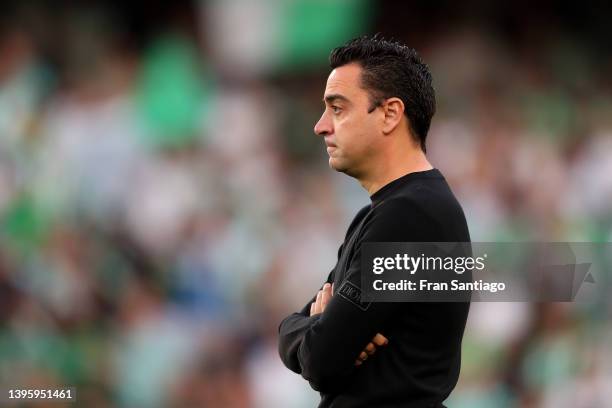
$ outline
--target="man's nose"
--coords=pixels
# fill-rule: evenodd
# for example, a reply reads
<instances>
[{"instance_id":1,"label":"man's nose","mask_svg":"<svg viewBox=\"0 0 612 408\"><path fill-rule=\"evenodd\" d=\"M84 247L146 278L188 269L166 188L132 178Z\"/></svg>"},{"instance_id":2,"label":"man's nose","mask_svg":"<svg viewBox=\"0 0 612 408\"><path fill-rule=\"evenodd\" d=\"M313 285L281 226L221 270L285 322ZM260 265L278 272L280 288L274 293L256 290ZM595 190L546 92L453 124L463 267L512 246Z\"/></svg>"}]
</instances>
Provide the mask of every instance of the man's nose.
<instances>
[{"instance_id":1,"label":"man's nose","mask_svg":"<svg viewBox=\"0 0 612 408\"><path fill-rule=\"evenodd\" d=\"M320 136L325 136L331 134L333 130L331 122L329 119L328 115L324 112L319 120L316 124L314 128L315 135L316 134Z\"/></svg>"}]
</instances>

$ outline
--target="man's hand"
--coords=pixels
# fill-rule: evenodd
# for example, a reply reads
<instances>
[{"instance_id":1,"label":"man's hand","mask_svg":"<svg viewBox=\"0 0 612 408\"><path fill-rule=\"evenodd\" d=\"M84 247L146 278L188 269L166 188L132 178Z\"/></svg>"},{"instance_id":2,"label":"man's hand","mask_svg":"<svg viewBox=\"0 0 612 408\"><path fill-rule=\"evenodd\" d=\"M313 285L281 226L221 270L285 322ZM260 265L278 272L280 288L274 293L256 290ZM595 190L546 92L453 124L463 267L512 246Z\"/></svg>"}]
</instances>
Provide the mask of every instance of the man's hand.
<instances>
[{"instance_id":1,"label":"man's hand","mask_svg":"<svg viewBox=\"0 0 612 408\"><path fill-rule=\"evenodd\" d=\"M313 316L322 313L329 302L333 294L333 284L325 283L322 289L318 291L315 302L311 303L310 312L310 316Z\"/></svg>"},{"instance_id":2,"label":"man's hand","mask_svg":"<svg viewBox=\"0 0 612 408\"><path fill-rule=\"evenodd\" d=\"M330 300L333 294L333 284L326 283L321 290L318 291L315 301L310 305L310 316L314 316L323 312ZM355 366L359 366L367 359L369 355L373 355L378 347L388 345L388 339L380 333L377 333L372 340L366 346L355 361Z\"/></svg>"},{"instance_id":3,"label":"man's hand","mask_svg":"<svg viewBox=\"0 0 612 408\"><path fill-rule=\"evenodd\" d=\"M384 346L388 345L388 339L378 332L374 337L370 343L368 343L364 349L355 361L355 366L359 366L367 359L369 355L371 355L375 353L377 347Z\"/></svg>"}]
</instances>

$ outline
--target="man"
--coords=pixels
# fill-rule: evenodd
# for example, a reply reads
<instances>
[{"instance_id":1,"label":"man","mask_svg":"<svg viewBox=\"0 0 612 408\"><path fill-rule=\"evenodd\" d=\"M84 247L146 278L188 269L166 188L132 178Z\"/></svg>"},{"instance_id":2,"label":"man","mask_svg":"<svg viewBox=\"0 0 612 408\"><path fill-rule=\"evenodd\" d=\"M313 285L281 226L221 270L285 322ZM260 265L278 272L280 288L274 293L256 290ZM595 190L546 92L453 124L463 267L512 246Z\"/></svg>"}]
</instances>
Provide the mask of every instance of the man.
<instances>
[{"instance_id":1,"label":"man","mask_svg":"<svg viewBox=\"0 0 612 408\"><path fill-rule=\"evenodd\" d=\"M470 242L470 237L463 212L441 173L432 167L425 155L425 141L435 109L435 97L428 68L412 48L376 37L355 39L333 50L330 56L331 69L324 95L325 110L313 131L323 138L327 147L330 167L357 179L370 195L371 203L359 211L349 227L344 242L338 252L338 261L319 292L300 311L285 318L279 326L279 352L282 360L289 369L302 375L322 397L319 407L440 407L455 386L459 376L461 343L470 303L421 303L361 302L361 245L365 242Z\"/></svg>"}]
</instances>

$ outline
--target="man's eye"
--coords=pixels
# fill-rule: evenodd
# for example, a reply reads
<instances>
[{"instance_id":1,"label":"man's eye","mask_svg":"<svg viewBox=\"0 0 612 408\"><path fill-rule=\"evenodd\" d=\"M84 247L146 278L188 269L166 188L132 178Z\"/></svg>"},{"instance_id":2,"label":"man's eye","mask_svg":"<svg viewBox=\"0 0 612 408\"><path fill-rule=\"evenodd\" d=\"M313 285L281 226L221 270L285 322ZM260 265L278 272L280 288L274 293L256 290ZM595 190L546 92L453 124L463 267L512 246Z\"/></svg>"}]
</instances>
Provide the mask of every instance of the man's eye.
<instances>
[{"instance_id":1,"label":"man's eye","mask_svg":"<svg viewBox=\"0 0 612 408\"><path fill-rule=\"evenodd\" d=\"M336 106L331 106L331 111L332 109L333 113L337 114L341 112L341 108Z\"/></svg>"}]
</instances>

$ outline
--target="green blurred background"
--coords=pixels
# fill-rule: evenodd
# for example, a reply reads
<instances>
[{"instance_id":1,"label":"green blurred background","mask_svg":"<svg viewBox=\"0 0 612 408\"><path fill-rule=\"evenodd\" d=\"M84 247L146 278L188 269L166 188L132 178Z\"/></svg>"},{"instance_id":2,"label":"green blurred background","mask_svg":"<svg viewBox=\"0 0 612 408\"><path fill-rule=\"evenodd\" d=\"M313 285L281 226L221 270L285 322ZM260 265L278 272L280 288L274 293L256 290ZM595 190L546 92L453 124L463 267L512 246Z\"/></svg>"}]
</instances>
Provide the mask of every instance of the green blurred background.
<instances>
[{"instance_id":1,"label":"green blurred background","mask_svg":"<svg viewBox=\"0 0 612 408\"><path fill-rule=\"evenodd\" d=\"M439 107L428 138L429 159L444 173L464 207L473 241L612 241L612 56L608 21L612 6L593 8L578 3L518 1L499 6L487 1L454 2L342 0L218 0L197 2L41 1L2 2L0 11L0 384L28 388L71 385L77 387L77 407L313 407L319 398L303 379L283 367L276 353L277 325L284 316L301 307L326 278L350 218L370 200L355 181L329 170L324 146L311 130L321 113L329 50L354 36L378 32L417 48L433 72ZM461 380L447 403L448 407L612 407L612 309L608 301L590 307L571 304L474 303L466 333Z\"/></svg>"}]
</instances>

